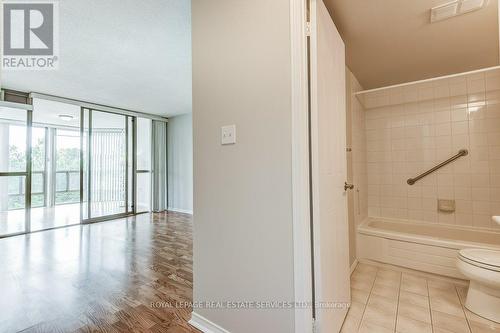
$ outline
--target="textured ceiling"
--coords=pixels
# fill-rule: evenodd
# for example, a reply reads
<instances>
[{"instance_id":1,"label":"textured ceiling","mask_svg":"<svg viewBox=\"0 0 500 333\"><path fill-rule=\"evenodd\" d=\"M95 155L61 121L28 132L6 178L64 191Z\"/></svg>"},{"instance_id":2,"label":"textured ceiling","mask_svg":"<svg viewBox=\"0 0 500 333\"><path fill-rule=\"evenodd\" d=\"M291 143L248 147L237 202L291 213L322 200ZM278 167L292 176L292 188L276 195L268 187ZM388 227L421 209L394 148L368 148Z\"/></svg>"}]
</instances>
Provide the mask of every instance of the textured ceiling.
<instances>
[{"instance_id":1,"label":"textured ceiling","mask_svg":"<svg viewBox=\"0 0 500 333\"><path fill-rule=\"evenodd\" d=\"M50 94L165 116L191 112L191 14L190 1L182 0L65 0L59 2L60 20L60 63L58 71L2 71L2 87L26 91L32 91Z\"/></svg>"}]
</instances>

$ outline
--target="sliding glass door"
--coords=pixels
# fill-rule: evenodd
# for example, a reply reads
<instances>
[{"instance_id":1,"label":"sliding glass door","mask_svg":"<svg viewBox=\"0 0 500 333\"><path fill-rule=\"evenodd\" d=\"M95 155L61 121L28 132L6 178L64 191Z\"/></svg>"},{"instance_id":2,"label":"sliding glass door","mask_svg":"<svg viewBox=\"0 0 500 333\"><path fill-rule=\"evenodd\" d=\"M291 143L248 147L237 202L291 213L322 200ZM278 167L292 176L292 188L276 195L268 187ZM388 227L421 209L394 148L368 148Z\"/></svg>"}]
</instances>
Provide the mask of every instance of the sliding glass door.
<instances>
[{"instance_id":1,"label":"sliding glass door","mask_svg":"<svg viewBox=\"0 0 500 333\"><path fill-rule=\"evenodd\" d=\"M28 143L31 136L31 129L28 125L31 121L31 111L15 108L6 107L0 105L0 212L0 236L20 234L29 231L29 223L27 219L29 212L31 198L29 196L31 191L28 190L31 178L29 172L30 162L29 147Z\"/></svg>"},{"instance_id":2,"label":"sliding glass door","mask_svg":"<svg viewBox=\"0 0 500 333\"><path fill-rule=\"evenodd\" d=\"M155 151L152 147L154 134L152 120L135 116L88 108L64 100L32 98L33 105L19 104L0 101L0 238L8 236L123 217L138 213L152 212L153 175L161 174L162 166L153 171ZM160 151L164 145L161 141L157 146ZM157 188L165 187L159 184Z\"/></svg>"},{"instance_id":3,"label":"sliding glass door","mask_svg":"<svg viewBox=\"0 0 500 333\"><path fill-rule=\"evenodd\" d=\"M83 181L85 183L84 204L86 210L83 214L85 220L89 222L108 217L123 216L134 212L134 184L133 173L131 169L134 165L134 154L130 146L133 145L133 128L134 124L133 117L95 110L84 109L84 118L88 125L84 124L82 140L87 140L86 144L82 144L87 159L82 167Z\"/></svg>"},{"instance_id":4,"label":"sliding glass door","mask_svg":"<svg viewBox=\"0 0 500 333\"><path fill-rule=\"evenodd\" d=\"M80 184L79 180L80 168L80 107L69 104L45 100L35 99L33 103L34 109L33 113L32 148L32 188L31 231L37 231L79 224L81 220L80 215Z\"/></svg>"},{"instance_id":5,"label":"sliding glass door","mask_svg":"<svg viewBox=\"0 0 500 333\"><path fill-rule=\"evenodd\" d=\"M137 118L137 172L136 176L137 188L137 212L139 213L151 211L152 194L152 188L151 184L152 178L152 123L151 119Z\"/></svg>"}]
</instances>

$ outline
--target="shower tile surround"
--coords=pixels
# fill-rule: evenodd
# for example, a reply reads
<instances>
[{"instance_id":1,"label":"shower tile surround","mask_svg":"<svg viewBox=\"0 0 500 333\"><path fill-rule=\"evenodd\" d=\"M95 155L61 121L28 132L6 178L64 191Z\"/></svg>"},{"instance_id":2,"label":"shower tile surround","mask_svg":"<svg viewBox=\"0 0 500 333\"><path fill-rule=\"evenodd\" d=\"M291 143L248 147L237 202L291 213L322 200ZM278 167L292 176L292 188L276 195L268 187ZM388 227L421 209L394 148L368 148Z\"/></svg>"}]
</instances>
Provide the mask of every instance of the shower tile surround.
<instances>
[{"instance_id":1,"label":"shower tile surround","mask_svg":"<svg viewBox=\"0 0 500 333\"><path fill-rule=\"evenodd\" d=\"M373 217L383 217L480 228L499 229L491 220L491 215L500 215L500 69L386 89L357 95L365 109L366 153L368 177L368 216ZM469 155L461 158L410 186L406 182L408 178L412 178L454 155L462 148L469 149ZM437 199L456 200L456 210L452 213L438 212Z\"/></svg>"},{"instance_id":2,"label":"shower tile surround","mask_svg":"<svg viewBox=\"0 0 500 333\"><path fill-rule=\"evenodd\" d=\"M355 184L354 203L354 214L355 224L358 225L364 221L368 215L368 198L367 194L368 190L367 159L367 149L366 130L365 126L366 122L366 115L363 106L355 96L352 96L350 105L351 109L351 128L352 142L353 182ZM353 91L359 91L363 89L353 74L349 71L351 78L352 87Z\"/></svg>"}]
</instances>

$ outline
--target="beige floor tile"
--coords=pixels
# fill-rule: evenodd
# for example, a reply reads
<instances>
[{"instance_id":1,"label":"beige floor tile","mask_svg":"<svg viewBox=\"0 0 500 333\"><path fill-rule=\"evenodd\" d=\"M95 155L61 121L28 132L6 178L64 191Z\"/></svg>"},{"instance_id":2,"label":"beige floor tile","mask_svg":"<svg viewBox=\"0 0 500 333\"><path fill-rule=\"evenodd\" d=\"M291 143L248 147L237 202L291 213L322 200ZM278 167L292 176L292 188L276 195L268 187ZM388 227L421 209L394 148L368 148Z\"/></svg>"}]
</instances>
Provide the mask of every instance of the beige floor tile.
<instances>
[{"instance_id":1,"label":"beige floor tile","mask_svg":"<svg viewBox=\"0 0 500 333\"><path fill-rule=\"evenodd\" d=\"M374 285L372 290L372 294L385 297L392 299L398 299L399 291L399 283L392 286L384 284L381 284L379 279L377 278Z\"/></svg>"},{"instance_id":2,"label":"beige floor tile","mask_svg":"<svg viewBox=\"0 0 500 333\"><path fill-rule=\"evenodd\" d=\"M438 311L452 315L456 316L460 316L463 315L463 309L461 305L458 305L450 302L444 299L438 298L440 299L431 298L431 309L434 311Z\"/></svg>"},{"instance_id":3,"label":"beige floor tile","mask_svg":"<svg viewBox=\"0 0 500 333\"><path fill-rule=\"evenodd\" d=\"M346 317L343 324L341 332L344 333L354 333L358 331L359 325L361 321L365 307L365 304L353 301L350 307Z\"/></svg>"},{"instance_id":4,"label":"beige floor tile","mask_svg":"<svg viewBox=\"0 0 500 333\"><path fill-rule=\"evenodd\" d=\"M427 283L426 279L424 278L417 277L410 275L406 273L403 273L402 277L401 288L403 290L415 293L421 295L428 296Z\"/></svg>"},{"instance_id":5,"label":"beige floor tile","mask_svg":"<svg viewBox=\"0 0 500 333\"><path fill-rule=\"evenodd\" d=\"M401 290L400 292L399 301L402 302L408 303L416 306L423 307L428 309L430 308L429 303L429 298L425 296Z\"/></svg>"},{"instance_id":6,"label":"beige floor tile","mask_svg":"<svg viewBox=\"0 0 500 333\"><path fill-rule=\"evenodd\" d=\"M393 333L395 329L391 329L381 326L375 324L365 320L364 319L360 326L359 333Z\"/></svg>"},{"instance_id":7,"label":"beige floor tile","mask_svg":"<svg viewBox=\"0 0 500 333\"><path fill-rule=\"evenodd\" d=\"M377 271L370 272L354 271L351 275L351 280L354 279L364 279L362 278L374 280L377 274Z\"/></svg>"},{"instance_id":8,"label":"beige floor tile","mask_svg":"<svg viewBox=\"0 0 500 333\"><path fill-rule=\"evenodd\" d=\"M361 318L351 315L350 316L349 312L345 319L343 325L341 329L341 333L354 333L358 332L358 330L361 320Z\"/></svg>"},{"instance_id":9,"label":"beige floor tile","mask_svg":"<svg viewBox=\"0 0 500 333\"><path fill-rule=\"evenodd\" d=\"M363 263L359 263L356 268L355 271L364 272L373 272L378 270L378 267L373 265Z\"/></svg>"},{"instance_id":10,"label":"beige floor tile","mask_svg":"<svg viewBox=\"0 0 500 333\"><path fill-rule=\"evenodd\" d=\"M398 308L398 317L401 316L431 324L431 318L430 311L428 307L426 308L422 307L409 303L400 300Z\"/></svg>"},{"instance_id":11,"label":"beige floor tile","mask_svg":"<svg viewBox=\"0 0 500 333\"><path fill-rule=\"evenodd\" d=\"M429 291L432 289L442 290L449 291L455 291L455 286L453 283L446 281L432 279L428 279L428 283Z\"/></svg>"},{"instance_id":12,"label":"beige floor tile","mask_svg":"<svg viewBox=\"0 0 500 333\"><path fill-rule=\"evenodd\" d=\"M466 297L467 287L462 285L455 285L453 281L442 280L431 277L425 277L407 272L401 273L397 271L360 263L351 276L351 293L353 302L345 321L341 333L386 333L390 332L403 333L485 333L500 332L500 325L476 315L463 307Z\"/></svg>"},{"instance_id":13,"label":"beige floor tile","mask_svg":"<svg viewBox=\"0 0 500 333\"><path fill-rule=\"evenodd\" d=\"M401 273L399 272L394 271L385 269L382 269L377 272L376 281L376 283L383 285L390 286L396 286L399 290L399 286L401 282Z\"/></svg>"},{"instance_id":14,"label":"beige floor tile","mask_svg":"<svg viewBox=\"0 0 500 333\"><path fill-rule=\"evenodd\" d=\"M351 280L351 288L370 292L372 288L374 281L374 280L365 279L361 278L354 278L352 279Z\"/></svg>"},{"instance_id":15,"label":"beige floor tile","mask_svg":"<svg viewBox=\"0 0 500 333\"><path fill-rule=\"evenodd\" d=\"M454 332L444 329L436 327L433 327L433 332L436 333L454 333Z\"/></svg>"},{"instance_id":16,"label":"beige floor tile","mask_svg":"<svg viewBox=\"0 0 500 333\"><path fill-rule=\"evenodd\" d=\"M394 270L384 268L380 268L377 272L377 277L380 277L392 279L400 279L401 277L401 272Z\"/></svg>"},{"instance_id":17,"label":"beige floor tile","mask_svg":"<svg viewBox=\"0 0 500 333\"><path fill-rule=\"evenodd\" d=\"M378 268L374 266L366 265L360 265L362 266L358 266L353 273L354 274L362 274L365 276L374 276L377 274L378 270Z\"/></svg>"},{"instance_id":18,"label":"beige floor tile","mask_svg":"<svg viewBox=\"0 0 500 333\"><path fill-rule=\"evenodd\" d=\"M357 274L353 274L351 277L351 283L357 281L355 282L359 282L373 284L375 280L376 275L368 275L364 273L361 273Z\"/></svg>"},{"instance_id":19,"label":"beige floor tile","mask_svg":"<svg viewBox=\"0 0 500 333\"><path fill-rule=\"evenodd\" d=\"M445 329L455 333L470 333L469 327L464 315L463 317L455 316L445 313L437 311L432 311L432 318L433 326L439 328Z\"/></svg>"},{"instance_id":20,"label":"beige floor tile","mask_svg":"<svg viewBox=\"0 0 500 333\"><path fill-rule=\"evenodd\" d=\"M432 333L432 326L428 323L423 322L402 316L398 315L397 320L396 332L401 333Z\"/></svg>"},{"instance_id":21,"label":"beige floor tile","mask_svg":"<svg viewBox=\"0 0 500 333\"><path fill-rule=\"evenodd\" d=\"M401 282L401 278L399 277L389 277L381 276L377 275L375 282L376 283L382 285L393 287L397 288L398 290Z\"/></svg>"},{"instance_id":22,"label":"beige floor tile","mask_svg":"<svg viewBox=\"0 0 500 333\"><path fill-rule=\"evenodd\" d=\"M468 288L463 286L457 286L456 288L462 304L465 304L467 294L468 290Z\"/></svg>"},{"instance_id":23,"label":"beige floor tile","mask_svg":"<svg viewBox=\"0 0 500 333\"><path fill-rule=\"evenodd\" d=\"M351 298L353 302L360 302L358 303L366 304L368 300L369 294L371 292L352 288L351 289Z\"/></svg>"},{"instance_id":24,"label":"beige floor tile","mask_svg":"<svg viewBox=\"0 0 500 333\"><path fill-rule=\"evenodd\" d=\"M397 306L397 301L393 300L383 297L372 294L369 299L368 304L366 308L364 313L363 320L389 329L394 329L395 325Z\"/></svg>"},{"instance_id":25,"label":"beige floor tile","mask_svg":"<svg viewBox=\"0 0 500 333\"><path fill-rule=\"evenodd\" d=\"M390 314L368 306L365 311L362 321L367 321L373 324L389 329L393 330L395 326L396 320L396 313Z\"/></svg>"},{"instance_id":26,"label":"beige floor tile","mask_svg":"<svg viewBox=\"0 0 500 333\"><path fill-rule=\"evenodd\" d=\"M348 311L348 315L361 319L362 316L365 308L365 304L353 301L350 306Z\"/></svg>"},{"instance_id":27,"label":"beige floor tile","mask_svg":"<svg viewBox=\"0 0 500 333\"><path fill-rule=\"evenodd\" d=\"M451 291L439 290L433 289L429 289L430 295L430 303L432 311L438 311L457 316L463 316L463 309L459 299L458 295L455 290Z\"/></svg>"},{"instance_id":28,"label":"beige floor tile","mask_svg":"<svg viewBox=\"0 0 500 333\"><path fill-rule=\"evenodd\" d=\"M443 297L454 303L459 304L460 304L460 300L457 292L454 286L450 289L441 289L429 286L429 295L432 299L432 297L441 298Z\"/></svg>"},{"instance_id":29,"label":"beige floor tile","mask_svg":"<svg viewBox=\"0 0 500 333\"><path fill-rule=\"evenodd\" d=\"M409 272L403 272L402 275L402 279L410 280L415 281L425 281L427 284L427 280L425 277L418 275L413 274Z\"/></svg>"},{"instance_id":30,"label":"beige floor tile","mask_svg":"<svg viewBox=\"0 0 500 333\"><path fill-rule=\"evenodd\" d=\"M374 307L391 313L393 312L395 313L397 309L397 305L398 301L397 300L384 297L377 295L371 294L369 299L368 302L368 306Z\"/></svg>"},{"instance_id":31,"label":"beige floor tile","mask_svg":"<svg viewBox=\"0 0 500 333\"><path fill-rule=\"evenodd\" d=\"M376 276L377 271L365 271L355 270L351 275L351 279L356 278L363 278L370 279L374 280Z\"/></svg>"}]
</instances>

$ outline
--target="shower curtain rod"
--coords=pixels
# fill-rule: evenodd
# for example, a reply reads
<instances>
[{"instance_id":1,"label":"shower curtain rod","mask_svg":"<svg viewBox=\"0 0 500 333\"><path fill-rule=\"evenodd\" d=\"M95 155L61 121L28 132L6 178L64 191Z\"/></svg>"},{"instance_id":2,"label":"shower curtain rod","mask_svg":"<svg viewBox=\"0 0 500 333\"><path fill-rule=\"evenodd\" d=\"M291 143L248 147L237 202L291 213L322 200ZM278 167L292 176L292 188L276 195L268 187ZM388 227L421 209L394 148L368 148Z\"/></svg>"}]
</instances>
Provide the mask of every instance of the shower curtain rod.
<instances>
[{"instance_id":1,"label":"shower curtain rod","mask_svg":"<svg viewBox=\"0 0 500 333\"><path fill-rule=\"evenodd\" d=\"M494 67L489 67L471 71L453 74L437 77L422 80L414 81L409 82L400 84L393 85L377 88L366 90L364 90L354 93L356 96L365 94L375 92L386 90L394 88L409 86L424 83L431 82L439 80L452 78L469 75L479 73L500 69L500 66L492 66Z\"/></svg>"}]
</instances>

